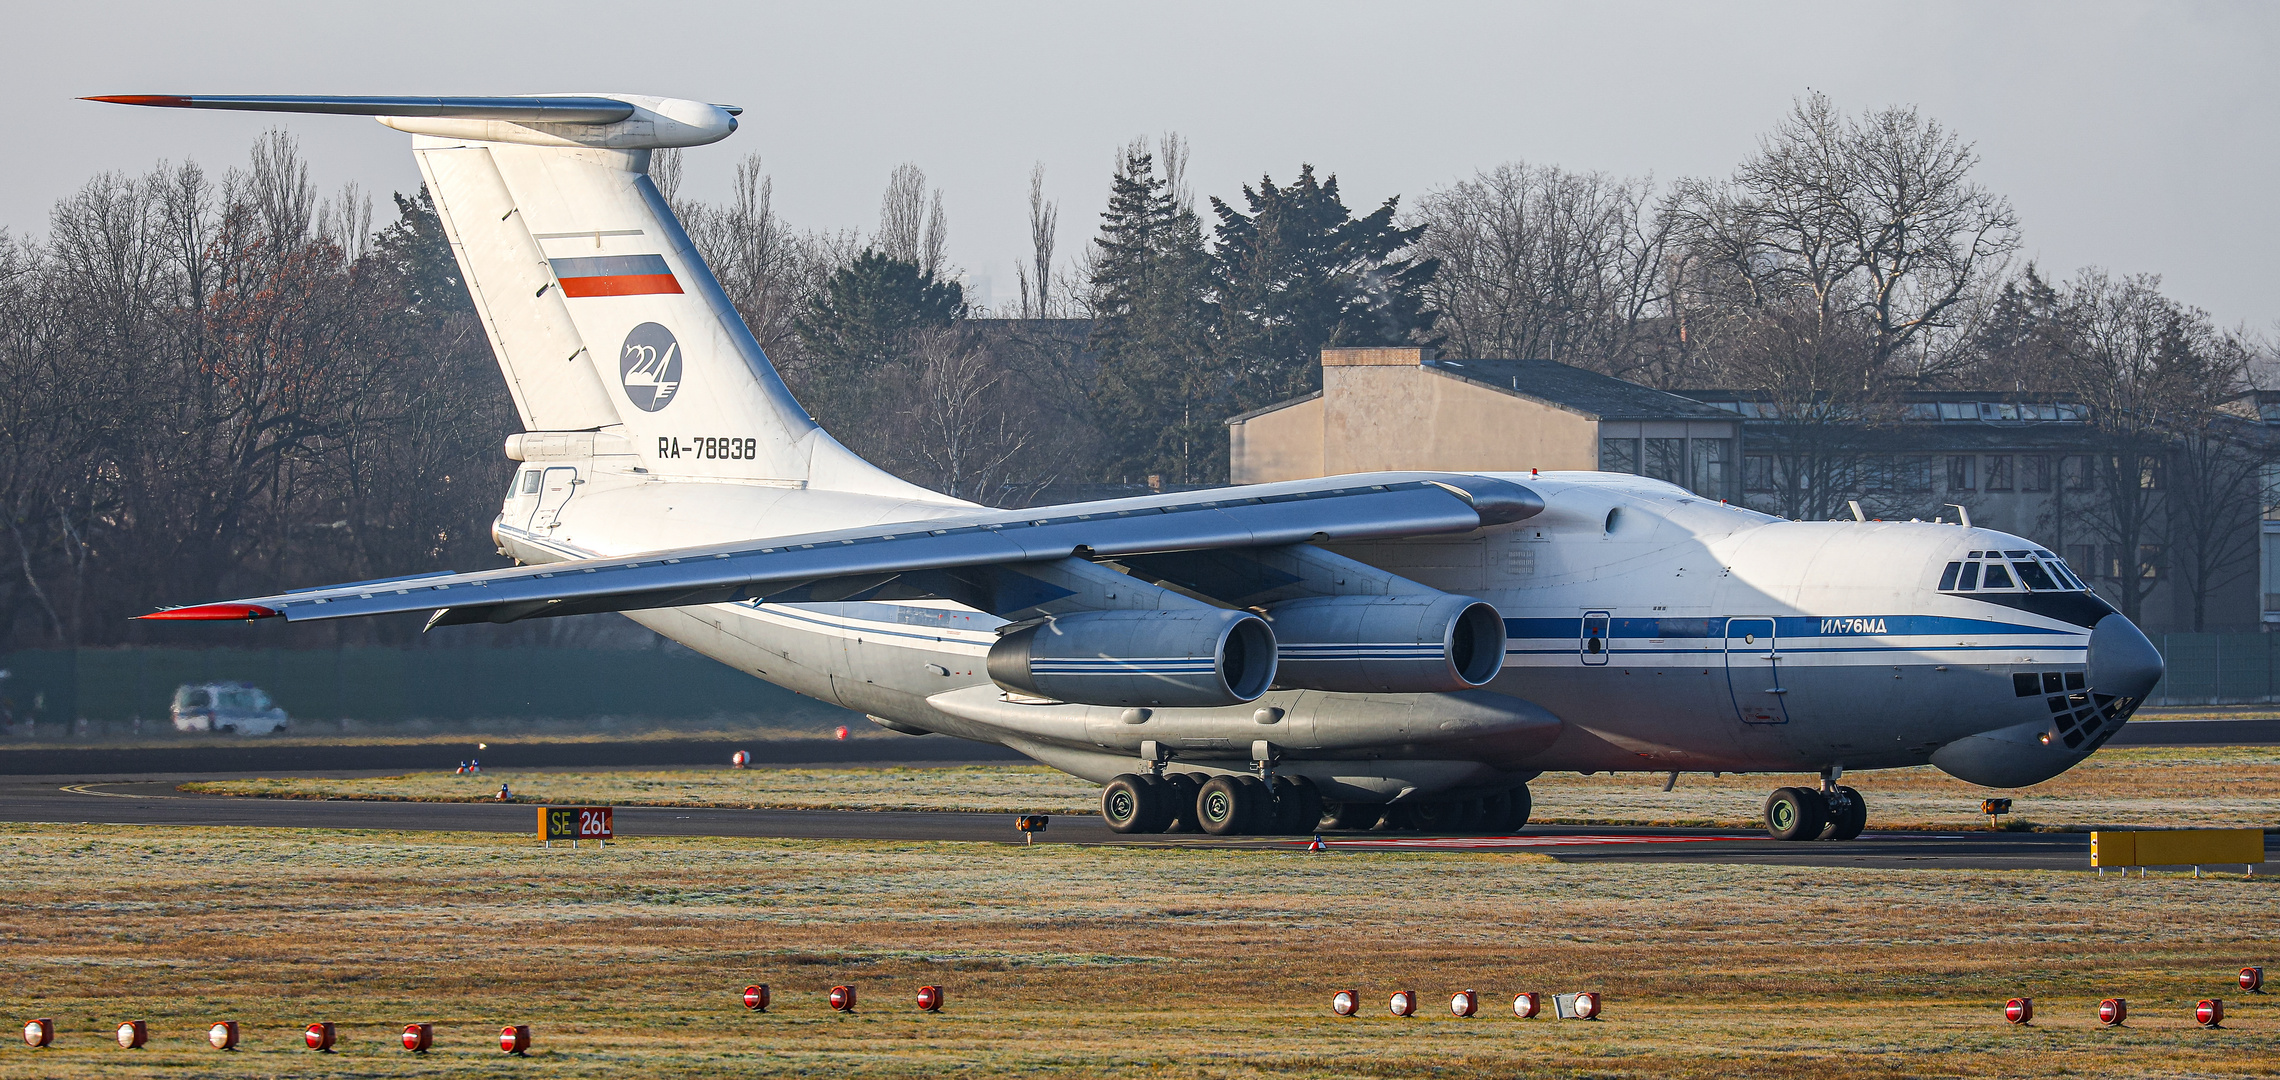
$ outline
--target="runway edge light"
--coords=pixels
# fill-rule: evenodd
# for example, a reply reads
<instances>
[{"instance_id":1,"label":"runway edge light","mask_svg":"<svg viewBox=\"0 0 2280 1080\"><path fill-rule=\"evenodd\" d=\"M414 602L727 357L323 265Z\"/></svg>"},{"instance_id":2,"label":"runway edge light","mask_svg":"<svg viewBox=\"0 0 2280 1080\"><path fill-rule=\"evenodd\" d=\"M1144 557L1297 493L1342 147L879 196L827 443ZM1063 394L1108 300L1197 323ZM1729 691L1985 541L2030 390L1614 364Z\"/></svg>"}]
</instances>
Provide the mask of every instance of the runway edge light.
<instances>
[{"instance_id":1,"label":"runway edge light","mask_svg":"<svg viewBox=\"0 0 2280 1080\"><path fill-rule=\"evenodd\" d=\"M433 1047L433 1023L414 1023L406 1026L402 1034L402 1044L405 1050L415 1053L426 1053Z\"/></svg>"},{"instance_id":2,"label":"runway edge light","mask_svg":"<svg viewBox=\"0 0 2280 1080\"><path fill-rule=\"evenodd\" d=\"M1541 994L1534 992L1523 992L1516 995L1513 1002L1513 1011L1518 1019L1534 1019L1540 1014L1541 1004Z\"/></svg>"},{"instance_id":3,"label":"runway edge light","mask_svg":"<svg viewBox=\"0 0 2280 1080\"><path fill-rule=\"evenodd\" d=\"M1579 992L1564 994L1555 994L1554 999L1556 1016L1560 1019L1594 1020L1600 1018L1602 1010L1602 1000L1599 992Z\"/></svg>"},{"instance_id":4,"label":"runway edge light","mask_svg":"<svg viewBox=\"0 0 2280 1080\"><path fill-rule=\"evenodd\" d=\"M854 1013L856 1006L856 989L851 985L840 985L832 987L829 995L829 1005L835 1012Z\"/></svg>"},{"instance_id":5,"label":"runway edge light","mask_svg":"<svg viewBox=\"0 0 2280 1080\"><path fill-rule=\"evenodd\" d=\"M236 1021L220 1021L210 1026L208 1033L208 1042L215 1050L234 1051L239 1043L239 1029Z\"/></svg>"},{"instance_id":6,"label":"runway edge light","mask_svg":"<svg viewBox=\"0 0 2280 1080\"><path fill-rule=\"evenodd\" d=\"M2103 1027L2123 1026L2127 1018L2127 1003L2125 999L2109 998L2100 1002L2098 1009L2099 1024Z\"/></svg>"},{"instance_id":7,"label":"runway edge light","mask_svg":"<svg viewBox=\"0 0 2280 1080\"><path fill-rule=\"evenodd\" d=\"M125 1049L138 1049L146 1046L148 1035L146 1023L140 1020L135 1020L122 1023L117 1027L116 1036L118 1044Z\"/></svg>"},{"instance_id":8,"label":"runway edge light","mask_svg":"<svg viewBox=\"0 0 2280 1080\"><path fill-rule=\"evenodd\" d=\"M769 986L765 984L753 984L743 989L741 1001L748 1010L766 1013L770 1000Z\"/></svg>"},{"instance_id":9,"label":"runway edge light","mask_svg":"<svg viewBox=\"0 0 2280 1080\"><path fill-rule=\"evenodd\" d=\"M532 1045L531 1028L527 1025L511 1025L502 1028L499 1038L501 1052L519 1056L525 1055Z\"/></svg>"},{"instance_id":10,"label":"runway edge light","mask_svg":"<svg viewBox=\"0 0 2280 1080\"><path fill-rule=\"evenodd\" d=\"M929 1013L938 1013L945 1004L945 997L941 987L934 985L920 986L917 992L917 1005L921 1011Z\"/></svg>"},{"instance_id":11,"label":"runway edge light","mask_svg":"<svg viewBox=\"0 0 2280 1080\"><path fill-rule=\"evenodd\" d=\"M2195 1020L2198 1025L2205 1028L2221 1028L2224 1015L2224 1002L2218 999L2205 999L2198 1002L2195 1009Z\"/></svg>"},{"instance_id":12,"label":"runway edge light","mask_svg":"<svg viewBox=\"0 0 2280 1080\"><path fill-rule=\"evenodd\" d=\"M26 1022L24 1028L24 1039L28 1046L35 1048L43 1048L52 1045L56 1022L51 1018L38 1018Z\"/></svg>"},{"instance_id":13,"label":"runway edge light","mask_svg":"<svg viewBox=\"0 0 2280 1080\"><path fill-rule=\"evenodd\" d=\"M2004 1007L2004 1015L2007 1022L2016 1025L2025 1025L2031 1023L2034 1013L2032 998L2012 998L2007 1001Z\"/></svg>"},{"instance_id":14,"label":"runway edge light","mask_svg":"<svg viewBox=\"0 0 2280 1080\"><path fill-rule=\"evenodd\" d=\"M305 1043L310 1050L323 1053L331 1053L337 1041L337 1032L335 1024L331 1022L310 1023L304 1030Z\"/></svg>"},{"instance_id":15,"label":"runway edge light","mask_svg":"<svg viewBox=\"0 0 2280 1080\"><path fill-rule=\"evenodd\" d=\"M1415 991L1405 990L1396 992L1389 998L1389 1010L1395 1017L1407 1017L1415 1014L1417 1007L1417 996Z\"/></svg>"},{"instance_id":16,"label":"runway edge light","mask_svg":"<svg viewBox=\"0 0 2280 1080\"><path fill-rule=\"evenodd\" d=\"M1359 1007L1358 991L1349 989L1337 991L1332 997L1332 1009L1334 1014L1342 1017L1355 1015Z\"/></svg>"},{"instance_id":17,"label":"runway edge light","mask_svg":"<svg viewBox=\"0 0 2280 1080\"><path fill-rule=\"evenodd\" d=\"M1453 1016L1460 1018L1469 1018L1476 1014L1478 1006L1478 996L1473 990L1465 990L1455 993L1450 1002L1450 1010Z\"/></svg>"},{"instance_id":18,"label":"runway edge light","mask_svg":"<svg viewBox=\"0 0 2280 1080\"><path fill-rule=\"evenodd\" d=\"M2241 968L2238 975L2238 985L2243 992L2250 993L2263 993L2263 967L2257 966Z\"/></svg>"}]
</instances>

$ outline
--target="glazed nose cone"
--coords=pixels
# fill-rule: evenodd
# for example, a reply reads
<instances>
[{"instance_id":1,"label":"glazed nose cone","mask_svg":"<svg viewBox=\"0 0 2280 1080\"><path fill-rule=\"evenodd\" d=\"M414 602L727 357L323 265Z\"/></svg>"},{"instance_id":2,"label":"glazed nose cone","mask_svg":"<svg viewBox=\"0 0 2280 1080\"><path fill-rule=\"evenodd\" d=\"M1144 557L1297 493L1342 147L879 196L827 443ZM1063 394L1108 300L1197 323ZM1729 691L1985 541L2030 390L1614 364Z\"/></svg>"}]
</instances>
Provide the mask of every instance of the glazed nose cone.
<instances>
[{"instance_id":1,"label":"glazed nose cone","mask_svg":"<svg viewBox=\"0 0 2280 1080\"><path fill-rule=\"evenodd\" d=\"M2090 690L2098 694L2141 701L2164 674L2164 666L2161 656L2144 634L2125 617L2117 613L2105 616L2094 627L2089 641L2086 673Z\"/></svg>"}]
</instances>

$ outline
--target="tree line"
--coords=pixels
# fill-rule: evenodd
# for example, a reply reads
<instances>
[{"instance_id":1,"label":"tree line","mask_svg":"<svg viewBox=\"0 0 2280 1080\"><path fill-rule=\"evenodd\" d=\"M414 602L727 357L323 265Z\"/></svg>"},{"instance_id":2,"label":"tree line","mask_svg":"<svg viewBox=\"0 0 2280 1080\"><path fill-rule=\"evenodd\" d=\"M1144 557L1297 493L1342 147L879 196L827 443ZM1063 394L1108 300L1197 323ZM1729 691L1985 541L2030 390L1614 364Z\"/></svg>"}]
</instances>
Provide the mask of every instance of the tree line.
<instances>
[{"instance_id":1,"label":"tree line","mask_svg":"<svg viewBox=\"0 0 2280 1080\"><path fill-rule=\"evenodd\" d=\"M2152 546L2214 566L2238 555L2146 538L2256 496L2259 455L2222 407L2269 352L2263 342L2163 293L2159 279L2087 269L2061 279L2019 261L2021 226L2007 201L1976 183L1971 144L1909 107L1848 114L1817 94L1799 100L1728 177L1657 181L1513 161L1418 196L1350 207L1335 174L1308 163L1200 202L1186 179L1190 148L1176 134L1120 146L1109 161L1107 210L1069 258L1041 165L1029 178L1029 256L1016 268L1017 299L982 311L950 262L946 200L915 164L894 170L873 231L797 229L779 217L761 160L743 158L722 202L683 198L679 152L656 154L651 173L751 329L810 412L853 448L914 481L985 503L1018 503L1055 484L1225 481L1228 416L1319 389L1318 351L1341 345L1424 345L1461 357L1545 357L1658 387L1740 389L1765 401L1781 514L1827 518L1861 495L1879 453L1889 453L1905 392L1957 388L2062 396L2091 404L2099 489L2081 512L2124 547ZM0 230L0 498L10 570L0 577L0 629L9 644L110 643L165 632L125 619L163 603L297 584L482 565L495 558L485 530L511 470L498 449L515 416L425 193L394 195L394 221L375 229L369 197L352 187L320 199L290 136L272 132L219 178L190 163L97 177L55 206L43 236Z\"/></svg>"}]
</instances>

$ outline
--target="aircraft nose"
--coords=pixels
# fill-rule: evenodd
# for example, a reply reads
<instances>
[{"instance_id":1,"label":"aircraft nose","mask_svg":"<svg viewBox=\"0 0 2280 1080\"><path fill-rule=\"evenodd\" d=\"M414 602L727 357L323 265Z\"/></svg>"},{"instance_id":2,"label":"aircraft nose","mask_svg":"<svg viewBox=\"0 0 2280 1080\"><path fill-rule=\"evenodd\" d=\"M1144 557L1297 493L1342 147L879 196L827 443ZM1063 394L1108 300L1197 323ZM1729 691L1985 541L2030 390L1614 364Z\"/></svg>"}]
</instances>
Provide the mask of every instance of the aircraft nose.
<instances>
[{"instance_id":1,"label":"aircraft nose","mask_svg":"<svg viewBox=\"0 0 2280 1080\"><path fill-rule=\"evenodd\" d=\"M2163 675L2165 668L2160 654L2142 632L2124 616L2118 613L2105 616L2094 626L2089 640L2086 671L2089 687L2094 693L2141 701Z\"/></svg>"}]
</instances>

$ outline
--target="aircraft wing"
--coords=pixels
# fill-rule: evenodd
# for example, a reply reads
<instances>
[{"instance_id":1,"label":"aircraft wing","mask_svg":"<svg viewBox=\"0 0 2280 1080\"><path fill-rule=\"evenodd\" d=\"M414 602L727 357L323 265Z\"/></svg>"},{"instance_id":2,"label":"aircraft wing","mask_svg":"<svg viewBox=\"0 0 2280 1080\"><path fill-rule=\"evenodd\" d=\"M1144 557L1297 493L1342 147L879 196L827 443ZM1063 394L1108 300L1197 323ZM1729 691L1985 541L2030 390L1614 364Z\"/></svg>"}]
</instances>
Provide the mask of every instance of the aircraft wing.
<instances>
[{"instance_id":1,"label":"aircraft wing","mask_svg":"<svg viewBox=\"0 0 2280 1080\"><path fill-rule=\"evenodd\" d=\"M989 510L940 518L735 543L459 574L448 573L343 585L158 611L140 618L177 620L326 619L445 609L437 623L506 622L531 617L776 599L855 599L899 576L1053 560L1459 533L1531 517L1545 505L1536 493L1509 481L1464 473L1395 473L1355 475L1010 511ZM819 583L839 583L830 593L815 590Z\"/></svg>"}]
</instances>

